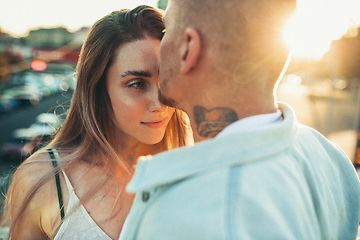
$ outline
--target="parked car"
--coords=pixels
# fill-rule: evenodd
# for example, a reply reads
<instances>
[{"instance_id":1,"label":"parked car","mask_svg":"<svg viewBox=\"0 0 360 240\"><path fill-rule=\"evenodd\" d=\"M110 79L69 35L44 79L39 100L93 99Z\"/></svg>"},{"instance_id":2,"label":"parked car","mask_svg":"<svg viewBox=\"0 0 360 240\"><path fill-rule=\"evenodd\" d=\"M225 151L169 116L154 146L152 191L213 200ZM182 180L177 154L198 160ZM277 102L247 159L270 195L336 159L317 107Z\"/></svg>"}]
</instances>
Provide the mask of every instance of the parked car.
<instances>
[{"instance_id":1,"label":"parked car","mask_svg":"<svg viewBox=\"0 0 360 240\"><path fill-rule=\"evenodd\" d=\"M37 116L34 123L28 128L23 128L15 130L11 139L2 146L1 153L3 159L9 161L19 160L23 160L30 155L39 148L50 141L57 130L60 126L62 122L55 114L51 113L42 113Z\"/></svg>"},{"instance_id":2,"label":"parked car","mask_svg":"<svg viewBox=\"0 0 360 240\"><path fill-rule=\"evenodd\" d=\"M53 113L42 113L38 115L35 120L38 123L47 123L54 124L56 125L61 124L60 119Z\"/></svg>"},{"instance_id":3,"label":"parked car","mask_svg":"<svg viewBox=\"0 0 360 240\"><path fill-rule=\"evenodd\" d=\"M13 94L14 98L18 101L20 107L24 107L34 105L38 103L43 97L44 96L43 94L37 87L33 86L21 86L23 87L18 87L14 89L13 90Z\"/></svg>"},{"instance_id":4,"label":"parked car","mask_svg":"<svg viewBox=\"0 0 360 240\"><path fill-rule=\"evenodd\" d=\"M30 142L32 137L31 136L27 128L21 128L23 129L18 129L13 132L13 135L11 139L2 146L1 151L2 159L7 161L22 160L30 153L29 149L25 148L25 145Z\"/></svg>"},{"instance_id":5,"label":"parked car","mask_svg":"<svg viewBox=\"0 0 360 240\"><path fill-rule=\"evenodd\" d=\"M40 133L54 133L60 126L62 122L62 120L57 116L53 113L41 113L36 117L35 122L32 126L34 126L31 128L40 128L40 126L43 130L44 131ZM52 128L50 131L50 127Z\"/></svg>"},{"instance_id":6,"label":"parked car","mask_svg":"<svg viewBox=\"0 0 360 240\"><path fill-rule=\"evenodd\" d=\"M17 108L19 104L18 103L16 99L15 99L10 95L3 94L5 95L0 95L0 114L8 112L12 110L13 109Z\"/></svg>"}]
</instances>

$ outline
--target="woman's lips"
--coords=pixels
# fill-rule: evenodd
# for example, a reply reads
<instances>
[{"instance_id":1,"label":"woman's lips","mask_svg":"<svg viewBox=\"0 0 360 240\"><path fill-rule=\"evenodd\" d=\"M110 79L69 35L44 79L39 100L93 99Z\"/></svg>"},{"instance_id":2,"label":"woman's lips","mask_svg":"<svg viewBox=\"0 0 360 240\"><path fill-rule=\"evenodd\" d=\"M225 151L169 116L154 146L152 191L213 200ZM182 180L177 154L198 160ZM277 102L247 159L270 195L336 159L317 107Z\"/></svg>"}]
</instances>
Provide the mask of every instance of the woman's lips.
<instances>
[{"instance_id":1,"label":"woman's lips","mask_svg":"<svg viewBox=\"0 0 360 240\"><path fill-rule=\"evenodd\" d=\"M143 122L141 123L151 128L158 128L162 127L165 123L165 119L163 120L148 122Z\"/></svg>"}]
</instances>

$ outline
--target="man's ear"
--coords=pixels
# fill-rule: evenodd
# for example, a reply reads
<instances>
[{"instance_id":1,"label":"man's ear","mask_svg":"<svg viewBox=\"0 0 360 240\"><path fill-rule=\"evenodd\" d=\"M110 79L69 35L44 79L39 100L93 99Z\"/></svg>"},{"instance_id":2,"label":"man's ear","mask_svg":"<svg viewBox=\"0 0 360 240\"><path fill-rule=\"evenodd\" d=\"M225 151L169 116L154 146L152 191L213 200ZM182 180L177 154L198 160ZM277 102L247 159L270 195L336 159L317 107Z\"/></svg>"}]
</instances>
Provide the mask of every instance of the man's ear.
<instances>
[{"instance_id":1,"label":"man's ear","mask_svg":"<svg viewBox=\"0 0 360 240\"><path fill-rule=\"evenodd\" d=\"M192 28L187 28L185 31L185 40L183 43L181 50L181 73L185 74L189 72L198 62L201 46L201 41L199 32L196 29Z\"/></svg>"}]
</instances>

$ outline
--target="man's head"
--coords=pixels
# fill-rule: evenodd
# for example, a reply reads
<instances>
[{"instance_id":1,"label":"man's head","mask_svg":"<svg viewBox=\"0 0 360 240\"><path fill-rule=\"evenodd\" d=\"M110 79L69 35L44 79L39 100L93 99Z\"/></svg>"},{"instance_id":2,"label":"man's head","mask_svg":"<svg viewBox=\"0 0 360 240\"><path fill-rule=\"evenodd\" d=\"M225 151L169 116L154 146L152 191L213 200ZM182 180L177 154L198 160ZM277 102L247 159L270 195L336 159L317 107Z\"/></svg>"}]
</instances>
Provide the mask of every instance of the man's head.
<instances>
[{"instance_id":1,"label":"man's head","mask_svg":"<svg viewBox=\"0 0 360 240\"><path fill-rule=\"evenodd\" d=\"M229 97L240 89L255 91L268 88L270 93L286 61L288 53L282 38L282 30L286 20L293 12L296 6L296 0L211 0L170 0L164 18L166 32L161 44L160 53L161 60L160 71L161 95L173 105L179 106L185 110L189 101L204 101L204 94L216 96L220 91L229 91Z\"/></svg>"}]
</instances>

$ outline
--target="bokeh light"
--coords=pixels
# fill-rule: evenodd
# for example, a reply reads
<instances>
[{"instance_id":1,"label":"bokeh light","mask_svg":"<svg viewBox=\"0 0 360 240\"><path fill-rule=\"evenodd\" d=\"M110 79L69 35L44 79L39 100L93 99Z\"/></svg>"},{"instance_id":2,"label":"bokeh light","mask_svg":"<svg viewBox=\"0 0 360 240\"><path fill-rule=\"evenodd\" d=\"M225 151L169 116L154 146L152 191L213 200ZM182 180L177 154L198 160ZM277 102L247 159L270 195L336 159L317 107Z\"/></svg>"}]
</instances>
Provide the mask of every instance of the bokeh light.
<instances>
[{"instance_id":1,"label":"bokeh light","mask_svg":"<svg viewBox=\"0 0 360 240\"><path fill-rule=\"evenodd\" d=\"M31 68L36 71L44 71L47 67L47 65L45 61L41 60L33 60L31 63Z\"/></svg>"}]
</instances>

